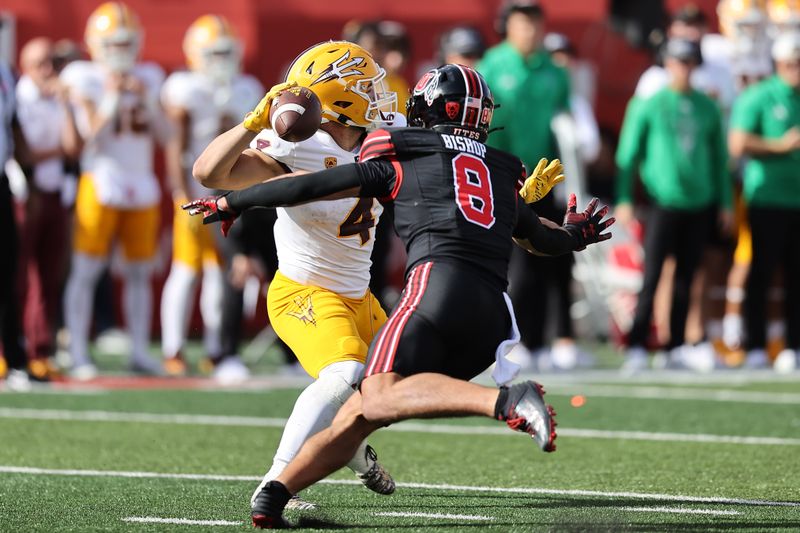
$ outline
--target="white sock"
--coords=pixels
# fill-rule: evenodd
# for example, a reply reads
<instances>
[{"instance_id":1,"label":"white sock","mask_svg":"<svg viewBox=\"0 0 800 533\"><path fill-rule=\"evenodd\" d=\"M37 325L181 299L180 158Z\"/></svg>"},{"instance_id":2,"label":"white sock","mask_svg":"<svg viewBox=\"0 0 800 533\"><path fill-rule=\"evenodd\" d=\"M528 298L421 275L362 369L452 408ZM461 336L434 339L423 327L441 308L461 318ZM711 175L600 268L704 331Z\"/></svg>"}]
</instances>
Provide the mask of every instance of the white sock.
<instances>
[{"instance_id":1,"label":"white sock","mask_svg":"<svg viewBox=\"0 0 800 533\"><path fill-rule=\"evenodd\" d=\"M88 345L92 314L94 290L105 265L105 260L94 258L77 252L73 254L69 278L66 285L64 299L64 314L65 324L69 332L70 344L70 353L73 367L90 364Z\"/></svg>"},{"instance_id":2,"label":"white sock","mask_svg":"<svg viewBox=\"0 0 800 533\"><path fill-rule=\"evenodd\" d=\"M169 275L163 287L161 302L162 353L165 358L172 357L178 354L184 345L187 331L197 275L193 269L179 262L173 262Z\"/></svg>"},{"instance_id":3,"label":"white sock","mask_svg":"<svg viewBox=\"0 0 800 533\"><path fill-rule=\"evenodd\" d=\"M123 271L125 280L123 296L123 300L126 321L132 342L132 361L151 361L149 354L150 329L152 309L152 289L151 282L152 262L148 261L126 262Z\"/></svg>"},{"instance_id":4,"label":"white sock","mask_svg":"<svg viewBox=\"0 0 800 533\"><path fill-rule=\"evenodd\" d=\"M204 268L200 298L200 308L204 326L204 342L206 353L212 357L221 355L221 347L220 334L222 318L222 304L224 285L224 275L221 269L216 264L206 264Z\"/></svg>"},{"instance_id":5,"label":"white sock","mask_svg":"<svg viewBox=\"0 0 800 533\"><path fill-rule=\"evenodd\" d=\"M280 443L274 457L272 466L251 498L251 505L262 487L280 474L294 457L307 439L330 425L339 409L354 392L353 385L357 383L363 369L363 364L353 361L332 363L322 370L318 379L304 389L296 401L292 412L284 428Z\"/></svg>"}]
</instances>

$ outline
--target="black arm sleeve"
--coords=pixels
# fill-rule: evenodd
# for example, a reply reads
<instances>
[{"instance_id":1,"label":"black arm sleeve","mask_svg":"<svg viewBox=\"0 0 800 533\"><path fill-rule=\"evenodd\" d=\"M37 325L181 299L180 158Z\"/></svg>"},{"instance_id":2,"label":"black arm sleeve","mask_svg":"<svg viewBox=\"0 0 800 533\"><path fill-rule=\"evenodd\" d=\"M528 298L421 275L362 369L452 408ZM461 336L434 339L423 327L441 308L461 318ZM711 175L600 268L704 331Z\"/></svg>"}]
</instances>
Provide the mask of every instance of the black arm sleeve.
<instances>
[{"instance_id":1,"label":"black arm sleeve","mask_svg":"<svg viewBox=\"0 0 800 533\"><path fill-rule=\"evenodd\" d=\"M361 186L359 197L385 198L390 196L397 180L396 171L394 165L390 161L380 158L362 162L357 165Z\"/></svg>"},{"instance_id":2,"label":"black arm sleeve","mask_svg":"<svg viewBox=\"0 0 800 533\"><path fill-rule=\"evenodd\" d=\"M241 190L228 193L227 197L228 205L237 212L254 207L277 207L297 204L320 198L361 185L354 164L350 164L334 168L289 178L278 178Z\"/></svg>"},{"instance_id":3,"label":"black arm sleeve","mask_svg":"<svg viewBox=\"0 0 800 533\"><path fill-rule=\"evenodd\" d=\"M344 165L312 173L289 178L274 179L245 189L228 193L227 198L228 205L236 212L255 207L276 207L294 205L318 199L353 188L360 187L358 196L363 197L376 196L388 187L391 191L390 176L395 175L391 163L376 160L362 163Z\"/></svg>"},{"instance_id":4,"label":"black arm sleeve","mask_svg":"<svg viewBox=\"0 0 800 533\"><path fill-rule=\"evenodd\" d=\"M520 199L518 199L517 212L517 222L513 232L513 237L517 239L528 240L535 250L543 254L553 256L562 255L576 250L575 238L563 228L551 228L543 225L538 216L531 208Z\"/></svg>"}]
</instances>

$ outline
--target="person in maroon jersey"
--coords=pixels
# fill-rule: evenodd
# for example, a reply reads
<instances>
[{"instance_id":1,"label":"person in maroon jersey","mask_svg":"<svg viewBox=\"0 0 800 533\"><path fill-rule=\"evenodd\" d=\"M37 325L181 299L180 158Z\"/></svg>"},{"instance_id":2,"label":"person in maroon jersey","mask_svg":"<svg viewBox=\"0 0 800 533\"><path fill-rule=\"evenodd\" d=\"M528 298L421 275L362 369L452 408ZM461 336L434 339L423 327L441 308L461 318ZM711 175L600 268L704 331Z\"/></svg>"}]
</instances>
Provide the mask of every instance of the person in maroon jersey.
<instances>
[{"instance_id":1,"label":"person in maroon jersey","mask_svg":"<svg viewBox=\"0 0 800 533\"><path fill-rule=\"evenodd\" d=\"M468 382L497 360L498 366L506 364L498 349L517 328L506 289L508 264L513 240L534 253L556 255L578 250L612 236L604 232L615 220L603 220L608 207L597 210L596 198L579 214L573 194L563 227L537 217L518 194L521 179L527 174L519 158L484 145L494 105L488 85L476 71L459 65L447 65L427 72L416 86L407 107L410 127L372 132L362 145L358 163L306 175L292 175L219 197L197 200L183 207L194 214L203 213L205 222L221 221L225 232L244 208L286 205L346 197L373 197L393 206L396 229L408 252L406 284L399 303L371 345L359 392L344 405L331 426L310 439L278 479L265 485L256 498L251 517L255 527L271 528L287 526L280 514L291 495L341 468L352 456L358 444L369 434L386 425L410 418L482 415L506 422L513 429L529 433L543 451L555 451L555 412L544 401L542 387L531 380L498 389Z\"/></svg>"}]
</instances>

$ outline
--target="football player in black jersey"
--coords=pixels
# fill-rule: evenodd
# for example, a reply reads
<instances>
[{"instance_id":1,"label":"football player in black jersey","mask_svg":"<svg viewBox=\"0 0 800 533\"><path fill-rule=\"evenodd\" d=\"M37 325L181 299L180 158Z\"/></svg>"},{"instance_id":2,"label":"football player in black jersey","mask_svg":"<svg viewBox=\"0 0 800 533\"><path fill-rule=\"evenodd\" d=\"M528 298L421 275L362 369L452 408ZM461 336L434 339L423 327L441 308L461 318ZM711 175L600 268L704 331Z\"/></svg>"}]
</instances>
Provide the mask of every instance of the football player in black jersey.
<instances>
[{"instance_id":1,"label":"football player in black jersey","mask_svg":"<svg viewBox=\"0 0 800 533\"><path fill-rule=\"evenodd\" d=\"M224 233L243 209L262 206L270 207L346 197L376 197L394 208L394 225L408 252L406 284L399 303L371 345L360 391L343 406L331 426L310 439L278 479L266 485L256 499L252 512L253 525L262 528L285 527L281 513L290 496L346 465L360 442L380 427L411 418L483 415L505 422L513 429L529 433L543 451L555 451L555 412L544 402L542 386L531 381L497 389L468 382L495 362L495 354L513 330L513 311L506 293L508 264L513 240L535 254L550 255L566 254L611 237L605 230L615 221L611 218L603 221L608 207L596 211L597 199L592 200L585 211L579 214L572 194L563 227L539 218L520 196L530 196L529 188L544 185L545 193L556 179L541 179L558 173L561 165L540 166L523 185L526 172L519 158L485 145L494 105L489 88L479 73L461 65L446 65L426 73L415 88L407 106L410 128L372 131L362 145L358 163L304 175L294 174L223 196L198 200L183 207L205 216L205 222L222 221Z\"/></svg>"}]
</instances>

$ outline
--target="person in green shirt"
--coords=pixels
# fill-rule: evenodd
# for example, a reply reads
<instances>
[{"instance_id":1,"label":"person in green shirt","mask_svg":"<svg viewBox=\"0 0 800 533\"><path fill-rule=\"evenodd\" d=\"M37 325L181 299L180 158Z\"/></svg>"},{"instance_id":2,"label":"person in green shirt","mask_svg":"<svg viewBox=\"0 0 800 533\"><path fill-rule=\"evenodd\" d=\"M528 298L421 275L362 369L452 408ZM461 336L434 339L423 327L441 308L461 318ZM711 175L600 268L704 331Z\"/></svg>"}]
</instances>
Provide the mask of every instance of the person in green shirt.
<instances>
[{"instance_id":1,"label":"person in green shirt","mask_svg":"<svg viewBox=\"0 0 800 533\"><path fill-rule=\"evenodd\" d=\"M797 353L800 348L800 283L796 280L800 268L800 244L796 238L800 233L800 33L788 33L780 36L773 45L772 53L777 74L745 90L734 104L729 137L729 146L732 157L748 157L744 170L743 192L752 234L752 259L745 287L744 312L746 335L745 347L747 351L745 366L755 368L767 366L766 345L766 299L776 270L782 265L784 270L785 295L783 303L786 320L786 348L775 361L775 369L792 370L798 366Z\"/></svg>"},{"instance_id":2,"label":"person in green shirt","mask_svg":"<svg viewBox=\"0 0 800 533\"><path fill-rule=\"evenodd\" d=\"M652 205L647 221L645 236L644 278L628 340L626 371L642 370L648 363L646 348L652 319L653 299L666 256L674 255L676 263L670 313L670 338L665 348L669 351L671 362L678 365L690 364L691 349L685 345L685 331L691 284L714 225L716 213L725 231L729 231L731 224L731 183L727 168L727 153L721 112L712 99L691 87L690 74L701 61L699 45L689 40L671 39L666 46L664 63L671 79L670 84L647 99L634 98L629 104L623 124L616 159L618 168L616 217L623 225L633 219L633 177L638 171Z\"/></svg>"},{"instance_id":3,"label":"person in green shirt","mask_svg":"<svg viewBox=\"0 0 800 533\"><path fill-rule=\"evenodd\" d=\"M568 71L554 64L543 44L545 33L545 14L539 2L528 0L509 0L502 5L498 19L498 30L504 37L504 41L488 50L476 68L484 76L497 103L487 144L515 155L530 169L534 169L540 158L558 158L556 143L551 128L552 117L569 108L570 83ZM514 251L511 262L509 291L515 306L522 342L515 355L525 367L538 361L540 367L552 362L560 370L576 366L580 354L574 342L570 313L573 256L569 254L555 258L544 258ZM556 195L551 194L536 204L537 214L554 221L561 221L566 200L556 201ZM555 322L555 340L551 351L545 347L545 331L549 315ZM548 313L550 297L554 297L557 313Z\"/></svg>"}]
</instances>

